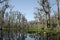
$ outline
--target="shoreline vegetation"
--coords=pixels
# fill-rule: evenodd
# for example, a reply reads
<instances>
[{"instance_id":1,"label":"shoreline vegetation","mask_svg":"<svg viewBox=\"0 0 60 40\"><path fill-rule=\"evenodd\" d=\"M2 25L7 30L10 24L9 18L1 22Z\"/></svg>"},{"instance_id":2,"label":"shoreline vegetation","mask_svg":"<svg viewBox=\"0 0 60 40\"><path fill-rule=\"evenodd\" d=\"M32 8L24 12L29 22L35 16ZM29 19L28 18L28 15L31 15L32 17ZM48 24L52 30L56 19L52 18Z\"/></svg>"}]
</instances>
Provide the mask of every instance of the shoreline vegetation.
<instances>
[{"instance_id":1,"label":"shoreline vegetation","mask_svg":"<svg viewBox=\"0 0 60 40\"><path fill-rule=\"evenodd\" d=\"M28 34L33 33L41 34L44 33L49 33L60 34L60 30L47 30L43 29L45 30L41 29L34 28L33 28L26 29L27 33L30 33ZM18 30L16 31L24 30L20 28L2 28L3 31L9 31L10 29L10 33L12 31Z\"/></svg>"}]
</instances>

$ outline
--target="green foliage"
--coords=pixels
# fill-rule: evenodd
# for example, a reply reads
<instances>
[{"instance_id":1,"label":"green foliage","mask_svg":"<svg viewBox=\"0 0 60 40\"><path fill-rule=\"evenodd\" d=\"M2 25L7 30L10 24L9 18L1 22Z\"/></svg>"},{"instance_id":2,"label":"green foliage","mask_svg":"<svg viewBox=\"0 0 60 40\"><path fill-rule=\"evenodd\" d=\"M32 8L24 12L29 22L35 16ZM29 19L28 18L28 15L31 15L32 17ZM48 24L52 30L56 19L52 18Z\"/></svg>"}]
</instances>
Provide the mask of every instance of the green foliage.
<instances>
[{"instance_id":1,"label":"green foliage","mask_svg":"<svg viewBox=\"0 0 60 40\"><path fill-rule=\"evenodd\" d=\"M44 30L32 27L33 28L29 28L28 33L33 33L44 34L44 32L47 33L51 33L60 35L58 34L60 34L60 30Z\"/></svg>"},{"instance_id":2,"label":"green foliage","mask_svg":"<svg viewBox=\"0 0 60 40\"><path fill-rule=\"evenodd\" d=\"M3 26L2 30L5 31L16 31L14 30L18 31L16 30L20 31L22 29L20 28L4 28Z\"/></svg>"}]
</instances>

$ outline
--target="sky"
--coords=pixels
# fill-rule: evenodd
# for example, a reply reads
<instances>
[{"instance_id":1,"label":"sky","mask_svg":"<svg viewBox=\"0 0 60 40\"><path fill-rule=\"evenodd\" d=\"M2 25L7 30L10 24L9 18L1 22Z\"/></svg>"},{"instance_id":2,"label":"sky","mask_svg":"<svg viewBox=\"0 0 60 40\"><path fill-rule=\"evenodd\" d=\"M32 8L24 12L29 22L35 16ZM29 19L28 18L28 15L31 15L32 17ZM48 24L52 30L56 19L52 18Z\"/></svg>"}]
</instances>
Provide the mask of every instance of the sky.
<instances>
[{"instance_id":1,"label":"sky","mask_svg":"<svg viewBox=\"0 0 60 40\"><path fill-rule=\"evenodd\" d=\"M34 20L34 17L35 7L39 7L39 5L37 1L39 0L10 0L10 4L14 6L13 9L15 11L19 11L24 14L27 20L29 21ZM52 7L52 9L50 9L56 11L57 8L55 7L57 7L55 3L57 1L53 0L48 0L52 3L51 4L53 3L53 5L51 5ZM51 13L51 15L53 15L53 11Z\"/></svg>"},{"instance_id":2,"label":"sky","mask_svg":"<svg viewBox=\"0 0 60 40\"><path fill-rule=\"evenodd\" d=\"M35 7L39 6L38 5L37 0L10 0L10 4L14 6L13 10L17 11L15 10L17 10L24 14L28 21L34 20L34 11Z\"/></svg>"}]
</instances>

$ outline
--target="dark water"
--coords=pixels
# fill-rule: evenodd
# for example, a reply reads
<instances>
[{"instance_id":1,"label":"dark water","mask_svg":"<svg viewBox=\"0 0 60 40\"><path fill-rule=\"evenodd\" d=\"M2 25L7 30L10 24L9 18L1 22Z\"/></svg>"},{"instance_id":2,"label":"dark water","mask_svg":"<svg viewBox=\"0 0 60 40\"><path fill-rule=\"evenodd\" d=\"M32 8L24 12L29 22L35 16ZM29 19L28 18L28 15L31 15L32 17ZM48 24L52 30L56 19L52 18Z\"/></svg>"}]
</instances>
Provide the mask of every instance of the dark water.
<instances>
[{"instance_id":1,"label":"dark water","mask_svg":"<svg viewBox=\"0 0 60 40\"><path fill-rule=\"evenodd\" d=\"M25 39L24 40L38 40L39 37L33 34L25 34ZM12 40L23 40L21 35L20 33L20 39L18 35L19 35L19 33L16 37L16 35L13 37L9 39ZM3 40L8 40L8 37L4 37Z\"/></svg>"},{"instance_id":2,"label":"dark water","mask_svg":"<svg viewBox=\"0 0 60 40\"><path fill-rule=\"evenodd\" d=\"M20 33L20 37L18 33L17 36L15 33L14 36L12 34L10 38L9 38L5 35L3 38L3 40L10 40L8 39L13 40L47 40L46 36L42 36L34 34L26 34L25 33L24 38L23 38ZM48 38L48 40L60 40L60 38L59 38L55 36L50 36L52 37Z\"/></svg>"},{"instance_id":3,"label":"dark water","mask_svg":"<svg viewBox=\"0 0 60 40\"><path fill-rule=\"evenodd\" d=\"M25 40L39 40L41 39L38 39L42 37L35 35L37 34L28 34L25 36Z\"/></svg>"},{"instance_id":4,"label":"dark water","mask_svg":"<svg viewBox=\"0 0 60 40\"><path fill-rule=\"evenodd\" d=\"M5 32L4 30L3 35L3 40L60 40L60 35L52 34L54 35L45 35L47 34L37 35L36 33L28 34L30 33L26 33L22 34L24 33L14 32Z\"/></svg>"}]
</instances>

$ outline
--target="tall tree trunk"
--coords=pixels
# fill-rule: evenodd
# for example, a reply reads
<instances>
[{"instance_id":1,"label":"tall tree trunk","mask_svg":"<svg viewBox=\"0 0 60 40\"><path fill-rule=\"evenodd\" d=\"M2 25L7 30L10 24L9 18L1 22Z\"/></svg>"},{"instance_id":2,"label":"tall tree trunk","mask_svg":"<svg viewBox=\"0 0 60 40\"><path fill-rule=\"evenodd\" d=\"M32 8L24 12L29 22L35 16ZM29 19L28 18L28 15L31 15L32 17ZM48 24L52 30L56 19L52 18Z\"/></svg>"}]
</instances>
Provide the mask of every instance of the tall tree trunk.
<instances>
[{"instance_id":1,"label":"tall tree trunk","mask_svg":"<svg viewBox=\"0 0 60 40\"><path fill-rule=\"evenodd\" d=\"M56 0L57 4L58 14L57 26L59 30L59 25L60 27L59 22L60 18L59 17L59 0Z\"/></svg>"},{"instance_id":2,"label":"tall tree trunk","mask_svg":"<svg viewBox=\"0 0 60 40\"><path fill-rule=\"evenodd\" d=\"M47 16L47 28L51 28L50 25L50 13L48 13Z\"/></svg>"},{"instance_id":3,"label":"tall tree trunk","mask_svg":"<svg viewBox=\"0 0 60 40\"><path fill-rule=\"evenodd\" d=\"M43 9L46 14L46 16L47 28L50 28L50 6L48 0L40 0L42 1L42 5Z\"/></svg>"}]
</instances>

